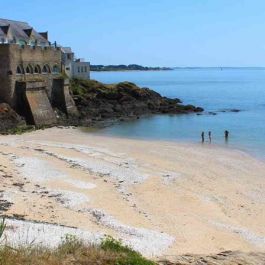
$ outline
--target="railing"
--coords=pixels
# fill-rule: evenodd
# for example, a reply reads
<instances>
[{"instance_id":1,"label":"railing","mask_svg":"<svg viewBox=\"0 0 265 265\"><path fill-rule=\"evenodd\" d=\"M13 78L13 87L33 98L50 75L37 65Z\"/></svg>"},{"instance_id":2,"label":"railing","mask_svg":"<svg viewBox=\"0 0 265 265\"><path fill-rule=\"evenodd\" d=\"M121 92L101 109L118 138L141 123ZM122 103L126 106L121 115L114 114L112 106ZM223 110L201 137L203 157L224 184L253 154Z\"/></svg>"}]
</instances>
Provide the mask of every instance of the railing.
<instances>
[{"instance_id":1,"label":"railing","mask_svg":"<svg viewBox=\"0 0 265 265\"><path fill-rule=\"evenodd\" d=\"M21 48L30 47L33 49L36 49L36 47L39 47L43 49L43 50L51 48L56 50L60 50L62 48L58 46L53 44L46 45L38 44L34 44L34 45L27 43L24 44L12 41L0 41L0 45L8 45L12 44L17 45Z\"/></svg>"}]
</instances>

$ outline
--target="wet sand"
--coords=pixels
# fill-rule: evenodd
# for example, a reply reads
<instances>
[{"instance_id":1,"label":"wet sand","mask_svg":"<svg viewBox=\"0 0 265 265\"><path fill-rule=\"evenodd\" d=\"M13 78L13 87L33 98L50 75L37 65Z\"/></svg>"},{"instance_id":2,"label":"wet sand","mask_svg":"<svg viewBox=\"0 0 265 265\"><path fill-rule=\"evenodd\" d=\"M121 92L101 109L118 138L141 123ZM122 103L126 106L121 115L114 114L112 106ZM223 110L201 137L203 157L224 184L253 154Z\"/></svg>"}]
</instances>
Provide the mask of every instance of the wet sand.
<instances>
[{"instance_id":1,"label":"wet sand","mask_svg":"<svg viewBox=\"0 0 265 265\"><path fill-rule=\"evenodd\" d=\"M0 178L1 182L0 203L1 213L13 218L7 220L9 226L6 235L6 240L14 244L35 242L55 246L66 233L74 234L89 242L97 242L107 234L119 238L146 256L164 256L190 253L197 254L217 253L224 250L255 251L265 251L265 163L243 152L209 145L184 144L167 142L132 140L106 137L85 133L77 129L65 129L54 128L30 133L19 136L0 136Z\"/></svg>"}]
</instances>

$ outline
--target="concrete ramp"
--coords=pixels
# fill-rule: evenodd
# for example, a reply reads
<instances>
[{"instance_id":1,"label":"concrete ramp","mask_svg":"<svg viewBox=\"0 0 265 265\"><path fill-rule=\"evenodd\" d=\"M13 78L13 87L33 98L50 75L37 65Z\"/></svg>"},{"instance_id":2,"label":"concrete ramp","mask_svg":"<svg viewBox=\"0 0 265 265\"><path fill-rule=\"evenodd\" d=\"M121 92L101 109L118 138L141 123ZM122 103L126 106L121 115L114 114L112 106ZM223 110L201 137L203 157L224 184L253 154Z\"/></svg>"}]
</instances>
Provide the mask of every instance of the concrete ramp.
<instances>
[{"instance_id":1,"label":"concrete ramp","mask_svg":"<svg viewBox=\"0 0 265 265\"><path fill-rule=\"evenodd\" d=\"M35 90L37 91L32 90L34 91L26 91L26 97L28 101L32 114L35 125L51 125L56 123L56 118L54 112L48 99L47 94L45 90Z\"/></svg>"},{"instance_id":2,"label":"concrete ramp","mask_svg":"<svg viewBox=\"0 0 265 265\"><path fill-rule=\"evenodd\" d=\"M49 100L47 95L45 83L43 82L24 82L20 84L20 92L23 99L22 105L23 103L28 107L24 111L24 116L28 117L31 116L31 123L32 123L38 126L52 125L56 123L56 117Z\"/></svg>"}]
</instances>

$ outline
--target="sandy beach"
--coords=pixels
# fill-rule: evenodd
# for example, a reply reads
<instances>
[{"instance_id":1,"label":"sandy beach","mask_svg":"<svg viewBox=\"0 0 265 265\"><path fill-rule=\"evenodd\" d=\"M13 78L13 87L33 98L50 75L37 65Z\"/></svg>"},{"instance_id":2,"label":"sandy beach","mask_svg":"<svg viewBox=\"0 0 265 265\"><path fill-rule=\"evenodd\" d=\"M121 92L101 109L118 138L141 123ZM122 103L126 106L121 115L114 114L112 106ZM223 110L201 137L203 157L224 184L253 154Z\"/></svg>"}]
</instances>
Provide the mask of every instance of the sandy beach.
<instances>
[{"instance_id":1,"label":"sandy beach","mask_svg":"<svg viewBox=\"0 0 265 265\"><path fill-rule=\"evenodd\" d=\"M5 240L12 244L33 243L56 246L65 234L73 234L88 242L98 242L106 235L111 235L122 240L148 257L166 256L190 253L197 254L217 253L225 250L254 251L265 251L265 162L252 157L244 152L208 145L201 145L166 142L133 140L99 136L83 132L79 129L54 128L32 132L19 136L0 136L0 178L1 182L0 201L1 214L8 216L7 222L8 228L5 234Z\"/></svg>"}]
</instances>

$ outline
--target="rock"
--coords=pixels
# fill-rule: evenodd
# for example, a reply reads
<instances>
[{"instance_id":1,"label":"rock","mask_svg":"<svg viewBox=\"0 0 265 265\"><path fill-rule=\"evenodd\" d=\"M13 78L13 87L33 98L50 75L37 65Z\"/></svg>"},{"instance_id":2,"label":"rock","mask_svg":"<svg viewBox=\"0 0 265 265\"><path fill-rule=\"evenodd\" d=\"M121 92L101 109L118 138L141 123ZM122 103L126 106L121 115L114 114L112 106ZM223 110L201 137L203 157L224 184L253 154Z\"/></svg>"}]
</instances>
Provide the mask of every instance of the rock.
<instances>
[{"instance_id":1,"label":"rock","mask_svg":"<svg viewBox=\"0 0 265 265\"><path fill-rule=\"evenodd\" d=\"M240 112L242 110L236 109L231 109L230 112Z\"/></svg>"},{"instance_id":2,"label":"rock","mask_svg":"<svg viewBox=\"0 0 265 265\"><path fill-rule=\"evenodd\" d=\"M54 109L57 119L57 125L66 126L91 126L104 127L112 125L114 122L138 119L143 115L150 114L176 114L199 113L204 109L191 105L183 105L179 98L172 99L163 97L158 93L148 88L141 88L130 82L124 82L112 85L108 85L92 80L88 80L72 79L70 87L70 92L80 115L67 115L58 109ZM0 133L22 132L31 129L25 122L23 118L18 115L8 104L2 103L0 106Z\"/></svg>"},{"instance_id":3,"label":"rock","mask_svg":"<svg viewBox=\"0 0 265 265\"><path fill-rule=\"evenodd\" d=\"M97 120L103 121L111 119L119 121L138 118L142 115L149 114L160 114L158 113L173 114L200 113L204 109L191 105L183 105L179 99L170 99L162 96L158 93L148 88L141 88L130 82L124 82L112 85L108 85L92 80L82 80L74 79L71 83L71 91L80 115L80 123L83 125L91 125L91 123L86 123L90 117L96 123Z\"/></svg>"},{"instance_id":4,"label":"rock","mask_svg":"<svg viewBox=\"0 0 265 265\"><path fill-rule=\"evenodd\" d=\"M21 126L26 126L26 124L22 117L17 114L8 104L4 103L0 103L0 131L1 133L6 132L9 130L13 130L18 127Z\"/></svg>"},{"instance_id":5,"label":"rock","mask_svg":"<svg viewBox=\"0 0 265 265\"><path fill-rule=\"evenodd\" d=\"M215 112L208 112L209 115L214 115L214 116L218 114Z\"/></svg>"},{"instance_id":6,"label":"rock","mask_svg":"<svg viewBox=\"0 0 265 265\"><path fill-rule=\"evenodd\" d=\"M219 112L224 112L224 113L228 112L232 112L237 113L242 111L238 109L224 109Z\"/></svg>"},{"instance_id":7,"label":"rock","mask_svg":"<svg viewBox=\"0 0 265 265\"><path fill-rule=\"evenodd\" d=\"M204 109L200 107L196 107L195 110L195 112L203 112L204 110Z\"/></svg>"}]
</instances>

